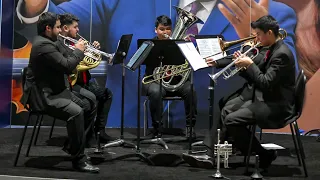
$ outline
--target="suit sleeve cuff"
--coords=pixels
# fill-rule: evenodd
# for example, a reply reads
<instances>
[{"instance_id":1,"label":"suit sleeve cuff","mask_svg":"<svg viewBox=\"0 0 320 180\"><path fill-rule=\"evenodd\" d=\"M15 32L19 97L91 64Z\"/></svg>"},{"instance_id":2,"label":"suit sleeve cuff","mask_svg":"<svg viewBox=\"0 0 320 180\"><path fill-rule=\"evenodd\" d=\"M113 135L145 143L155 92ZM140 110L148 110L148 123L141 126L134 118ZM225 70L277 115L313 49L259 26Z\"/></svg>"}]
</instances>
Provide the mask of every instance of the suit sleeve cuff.
<instances>
[{"instance_id":1,"label":"suit sleeve cuff","mask_svg":"<svg viewBox=\"0 0 320 180\"><path fill-rule=\"evenodd\" d=\"M256 79L254 77L256 76L257 72L260 72L260 70L258 66L254 63L252 63L246 70L247 75L252 79Z\"/></svg>"},{"instance_id":2,"label":"suit sleeve cuff","mask_svg":"<svg viewBox=\"0 0 320 180\"><path fill-rule=\"evenodd\" d=\"M24 4L24 0L19 0L17 4L16 10L17 16L21 23L29 24L36 23L38 21L39 17L42 13L47 12L49 8L50 0L46 0L48 1L46 6L43 12L42 12L38 15L34 17L29 18L25 17L21 14L21 7L23 2Z\"/></svg>"},{"instance_id":3,"label":"suit sleeve cuff","mask_svg":"<svg viewBox=\"0 0 320 180\"><path fill-rule=\"evenodd\" d=\"M81 62L82 60L85 56L83 52L81 50L77 49L76 48L73 52L76 57L80 59Z\"/></svg>"}]
</instances>

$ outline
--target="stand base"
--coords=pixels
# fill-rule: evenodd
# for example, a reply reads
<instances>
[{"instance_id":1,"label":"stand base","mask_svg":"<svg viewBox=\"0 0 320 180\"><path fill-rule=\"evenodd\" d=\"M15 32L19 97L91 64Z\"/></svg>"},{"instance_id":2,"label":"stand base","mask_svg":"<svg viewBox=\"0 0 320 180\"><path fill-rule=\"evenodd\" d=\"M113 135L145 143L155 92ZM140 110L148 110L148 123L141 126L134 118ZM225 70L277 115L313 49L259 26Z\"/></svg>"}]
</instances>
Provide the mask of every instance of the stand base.
<instances>
[{"instance_id":1,"label":"stand base","mask_svg":"<svg viewBox=\"0 0 320 180\"><path fill-rule=\"evenodd\" d=\"M255 172L251 175L251 179L254 180L262 180L263 178L263 177L259 172Z\"/></svg>"},{"instance_id":2,"label":"stand base","mask_svg":"<svg viewBox=\"0 0 320 180\"><path fill-rule=\"evenodd\" d=\"M116 140L115 140L102 146L102 148L106 148L120 146L129 147L137 149L137 146L135 144L131 143L128 142L123 139L118 139Z\"/></svg>"},{"instance_id":3,"label":"stand base","mask_svg":"<svg viewBox=\"0 0 320 180\"><path fill-rule=\"evenodd\" d=\"M141 140L140 143L143 144L157 144L162 146L166 149L169 149L165 141L161 138L152 138L154 139L149 139Z\"/></svg>"},{"instance_id":4,"label":"stand base","mask_svg":"<svg viewBox=\"0 0 320 180\"><path fill-rule=\"evenodd\" d=\"M197 141L199 142L192 143L191 146L203 146L203 144L204 146L203 141Z\"/></svg>"},{"instance_id":5,"label":"stand base","mask_svg":"<svg viewBox=\"0 0 320 180\"><path fill-rule=\"evenodd\" d=\"M224 176L219 172L216 172L215 174L208 176L215 179L230 179Z\"/></svg>"}]
</instances>

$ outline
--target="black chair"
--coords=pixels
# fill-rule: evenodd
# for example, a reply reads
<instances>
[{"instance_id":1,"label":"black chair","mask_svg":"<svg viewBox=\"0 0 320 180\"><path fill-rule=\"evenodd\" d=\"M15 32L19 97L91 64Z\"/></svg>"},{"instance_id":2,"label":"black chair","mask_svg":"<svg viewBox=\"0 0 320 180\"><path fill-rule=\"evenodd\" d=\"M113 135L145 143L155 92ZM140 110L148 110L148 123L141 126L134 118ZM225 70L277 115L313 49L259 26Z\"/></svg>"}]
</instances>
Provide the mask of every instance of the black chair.
<instances>
[{"instance_id":1,"label":"black chair","mask_svg":"<svg viewBox=\"0 0 320 180\"><path fill-rule=\"evenodd\" d=\"M30 107L30 104L25 104L24 106L28 111L29 113L28 118L23 131L19 146L15 159L14 166L16 166L18 161L23 143L28 125L32 116L36 116L37 118L36 122L35 122L30 140L26 154L26 158L27 156L28 158L31 147L32 141L33 141L36 128L36 127L38 124L38 128L34 143L35 146L36 144L39 133L41 124L42 124L43 115L46 115L46 112L42 111L36 111L32 110L32 107ZM24 87L26 80L26 76L27 68L29 67L26 67L22 69L21 78L22 76L22 85L24 91ZM53 128L56 118L54 118L52 126L50 132L49 138L51 138L52 134Z\"/></svg>"},{"instance_id":2,"label":"black chair","mask_svg":"<svg viewBox=\"0 0 320 180\"><path fill-rule=\"evenodd\" d=\"M295 96L295 111L291 119L290 119L285 123L283 127L277 128L276 129L284 128L288 125L290 125L291 132L298 160L299 166L301 166L301 161L304 171L305 177L308 177L308 175L305 162L305 154L302 142L301 141L299 129L297 121L301 115L304 103L305 95L306 77L303 72L301 69L296 79ZM250 159L252 144L253 138L255 135L256 129L256 125L252 125L250 128L252 133L251 132L251 137L248 149L248 153L246 157L245 156L246 168L246 172L248 172L248 168ZM261 140L262 129L274 129L276 128L265 127L261 127L260 138Z\"/></svg>"}]
</instances>

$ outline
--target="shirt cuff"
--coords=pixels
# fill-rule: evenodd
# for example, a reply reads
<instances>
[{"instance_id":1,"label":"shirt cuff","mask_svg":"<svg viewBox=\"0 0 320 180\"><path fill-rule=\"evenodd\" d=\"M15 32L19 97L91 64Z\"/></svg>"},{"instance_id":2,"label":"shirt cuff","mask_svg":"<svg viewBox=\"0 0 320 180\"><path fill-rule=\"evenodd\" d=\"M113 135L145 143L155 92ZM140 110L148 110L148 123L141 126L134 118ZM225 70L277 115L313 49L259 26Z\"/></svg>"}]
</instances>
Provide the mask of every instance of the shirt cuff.
<instances>
[{"instance_id":1,"label":"shirt cuff","mask_svg":"<svg viewBox=\"0 0 320 180\"><path fill-rule=\"evenodd\" d=\"M21 14L21 7L24 0L19 0L17 4L16 10L17 16L21 23L29 24L36 23L38 21L39 17L42 13L47 12L49 8L50 0L46 0L48 1L46 6L43 12L38 15L34 17L29 18L25 17Z\"/></svg>"}]
</instances>

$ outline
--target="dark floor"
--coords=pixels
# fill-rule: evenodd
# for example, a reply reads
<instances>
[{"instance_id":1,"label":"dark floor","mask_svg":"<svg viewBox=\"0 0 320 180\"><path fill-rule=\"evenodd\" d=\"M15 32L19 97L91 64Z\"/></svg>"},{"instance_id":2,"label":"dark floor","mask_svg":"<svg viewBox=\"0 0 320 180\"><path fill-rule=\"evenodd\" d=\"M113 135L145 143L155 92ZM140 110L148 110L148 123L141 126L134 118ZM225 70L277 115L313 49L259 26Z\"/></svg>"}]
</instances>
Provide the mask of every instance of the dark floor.
<instances>
[{"instance_id":1,"label":"dark floor","mask_svg":"<svg viewBox=\"0 0 320 180\"><path fill-rule=\"evenodd\" d=\"M19 176L48 177L52 178L89 179L132 180L192 180L210 179L208 176L215 173L215 169L208 170L190 167L186 164L181 164L176 167L150 166L136 158L120 160L114 160L114 158L135 152L135 150L130 148L116 147L107 149L110 154L105 162L98 164L101 172L97 174L82 173L73 171L67 155L61 149L66 133L65 128L55 128L52 139L48 141L49 128L41 128L37 146L32 146L29 159L25 157L27 146L32 131L29 129L27 134L19 161L18 167L13 167L14 158L17 151L20 138L23 129L0 129L0 174ZM265 179L304 179L303 170L297 164L297 159L291 156L293 149L293 145L291 136L285 135L263 134L263 142L272 142L287 148L289 148L279 153L280 155L269 169L268 173L263 175ZM316 142L315 137L302 137L307 158L306 161L309 174L309 179L320 179L320 142ZM163 150L159 145L141 145L141 151L151 153L168 153L180 155L188 150L188 145L185 143L172 143L168 144L170 150ZM241 164L243 157L238 156L230 158L230 163L231 169L221 169L222 174L231 179L250 179L250 177L243 175L244 169ZM125 138L133 140L136 131L133 129L125 129ZM108 129L110 135L119 136L120 132L118 129ZM199 139L203 138L204 131L196 131Z\"/></svg>"}]
</instances>

